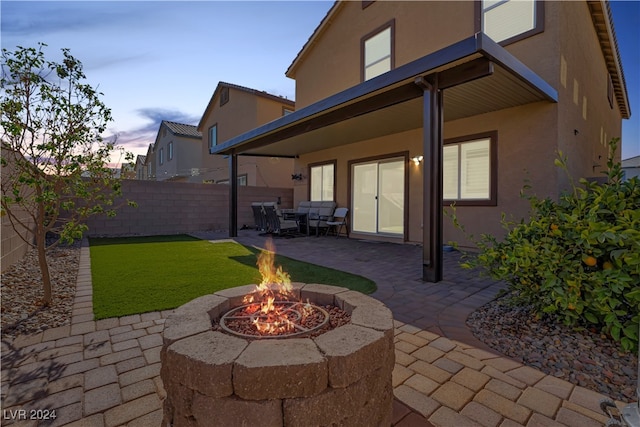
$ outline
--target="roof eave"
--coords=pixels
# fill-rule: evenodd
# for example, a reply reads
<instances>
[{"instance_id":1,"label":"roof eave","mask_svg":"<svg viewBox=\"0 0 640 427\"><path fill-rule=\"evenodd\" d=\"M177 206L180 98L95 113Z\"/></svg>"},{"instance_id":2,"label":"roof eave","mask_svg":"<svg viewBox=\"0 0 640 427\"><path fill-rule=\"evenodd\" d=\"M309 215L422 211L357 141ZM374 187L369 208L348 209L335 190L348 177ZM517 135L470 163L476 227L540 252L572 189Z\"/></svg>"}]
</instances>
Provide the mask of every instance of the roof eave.
<instances>
[{"instance_id":1,"label":"roof eave","mask_svg":"<svg viewBox=\"0 0 640 427\"><path fill-rule=\"evenodd\" d=\"M631 115L631 111L629 101L623 69L613 23L609 2L605 0L590 0L588 4L591 14L594 26L608 70L613 82L616 99L621 112L622 118L629 119ZM604 26L605 32L599 31L599 26ZM609 55L608 51L612 52Z\"/></svg>"},{"instance_id":2,"label":"roof eave","mask_svg":"<svg viewBox=\"0 0 640 427\"><path fill-rule=\"evenodd\" d=\"M335 94L295 112L235 137L213 148L210 154L229 154L242 152L241 147L252 143L256 140L284 130L295 125L299 126L317 116L376 93L390 87L412 79L419 75L424 75L454 62L479 54L499 64L531 85L546 99L551 102L557 102L558 98L557 91L518 60L484 34L478 33L472 36L390 71L382 75Z\"/></svg>"},{"instance_id":3,"label":"roof eave","mask_svg":"<svg viewBox=\"0 0 640 427\"><path fill-rule=\"evenodd\" d=\"M285 72L285 76L295 79L295 70L303 58L316 42L316 41L331 23L333 18L343 6L343 2L339 0L336 0L325 16L298 53Z\"/></svg>"}]
</instances>

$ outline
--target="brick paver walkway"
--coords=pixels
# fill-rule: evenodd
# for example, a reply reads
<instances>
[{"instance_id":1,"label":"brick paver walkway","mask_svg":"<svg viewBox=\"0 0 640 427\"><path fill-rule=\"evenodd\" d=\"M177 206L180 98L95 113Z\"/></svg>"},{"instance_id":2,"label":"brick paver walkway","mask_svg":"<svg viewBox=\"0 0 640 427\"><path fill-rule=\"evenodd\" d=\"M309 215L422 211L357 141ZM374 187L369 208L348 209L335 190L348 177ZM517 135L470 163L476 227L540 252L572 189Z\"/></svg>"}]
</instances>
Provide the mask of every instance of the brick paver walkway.
<instances>
[{"instance_id":1,"label":"brick paver walkway","mask_svg":"<svg viewBox=\"0 0 640 427\"><path fill-rule=\"evenodd\" d=\"M415 246L365 242L355 240L308 237L276 240L277 251L284 255L363 275L376 281L378 289L373 295L392 309L396 323L396 367L393 374L394 401L394 424L399 427L422 426L601 426L607 420L599 411L599 401L604 396L550 376L490 351L470 334L464 323L469 313L493 297L500 286L457 268L458 254L452 253L445 255L445 280L437 285L420 282L421 249ZM83 246L72 324L2 343L2 425L27 426L159 426L162 418L161 408L164 391L159 376L163 323L170 312L160 312L94 321L92 313L92 295L89 250ZM253 232L243 232L237 239L240 243L261 246L265 241ZM45 416L54 410L57 418L48 422L22 419L25 415ZM207 233L204 238L226 238L221 234Z\"/></svg>"}]
</instances>

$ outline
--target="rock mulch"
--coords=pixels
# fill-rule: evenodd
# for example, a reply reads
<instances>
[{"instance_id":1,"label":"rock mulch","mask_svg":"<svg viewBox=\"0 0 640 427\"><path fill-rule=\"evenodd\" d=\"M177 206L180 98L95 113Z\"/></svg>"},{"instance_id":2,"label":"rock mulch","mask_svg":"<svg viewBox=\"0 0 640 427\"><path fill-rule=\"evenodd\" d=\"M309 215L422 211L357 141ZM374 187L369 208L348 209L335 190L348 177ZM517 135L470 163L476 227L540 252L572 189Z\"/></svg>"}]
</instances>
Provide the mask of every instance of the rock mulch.
<instances>
[{"instance_id":1,"label":"rock mulch","mask_svg":"<svg viewBox=\"0 0 640 427\"><path fill-rule=\"evenodd\" d=\"M1 309L1 334L3 339L40 332L46 329L71 324L73 303L75 295L80 253L80 244L52 248L47 255L52 283L53 302L51 306L46 308L41 304L44 294L36 250L30 250L22 260L16 263L3 272L0 279Z\"/></svg>"},{"instance_id":2,"label":"rock mulch","mask_svg":"<svg viewBox=\"0 0 640 427\"><path fill-rule=\"evenodd\" d=\"M637 382L638 362L637 353L620 351L616 343L606 336L587 330L579 330L551 322L549 317L536 320L530 308L514 307L508 304L508 294L483 306L468 317L467 324L477 338L499 352L545 373L606 395L611 398L628 402L637 400L635 392Z\"/></svg>"}]
</instances>

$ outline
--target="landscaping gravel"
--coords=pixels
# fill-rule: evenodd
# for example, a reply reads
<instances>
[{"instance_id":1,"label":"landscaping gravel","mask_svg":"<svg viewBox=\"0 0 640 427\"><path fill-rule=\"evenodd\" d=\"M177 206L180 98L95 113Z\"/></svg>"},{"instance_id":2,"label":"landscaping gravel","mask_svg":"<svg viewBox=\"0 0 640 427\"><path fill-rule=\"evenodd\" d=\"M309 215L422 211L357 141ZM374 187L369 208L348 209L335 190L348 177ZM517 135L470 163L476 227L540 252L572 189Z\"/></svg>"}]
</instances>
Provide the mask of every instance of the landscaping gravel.
<instances>
[{"instance_id":1,"label":"landscaping gravel","mask_svg":"<svg viewBox=\"0 0 640 427\"><path fill-rule=\"evenodd\" d=\"M2 339L13 338L18 335L33 334L47 329L71 324L73 303L75 295L80 252L78 244L72 246L56 247L51 249L47 256L52 284L53 303L49 308L42 307L43 291L41 275L38 265L37 251L31 249L22 260L14 264L2 273L0 281L1 309L1 331Z\"/></svg>"},{"instance_id":2,"label":"landscaping gravel","mask_svg":"<svg viewBox=\"0 0 640 427\"><path fill-rule=\"evenodd\" d=\"M499 352L545 373L606 395L613 399L629 402L637 400L635 391L637 382L638 362L637 352L621 352L615 342L606 336L591 330L578 330L552 322L549 316L536 320L530 308L514 307L508 304L508 294L489 303L472 313L466 322L477 338Z\"/></svg>"}]
</instances>

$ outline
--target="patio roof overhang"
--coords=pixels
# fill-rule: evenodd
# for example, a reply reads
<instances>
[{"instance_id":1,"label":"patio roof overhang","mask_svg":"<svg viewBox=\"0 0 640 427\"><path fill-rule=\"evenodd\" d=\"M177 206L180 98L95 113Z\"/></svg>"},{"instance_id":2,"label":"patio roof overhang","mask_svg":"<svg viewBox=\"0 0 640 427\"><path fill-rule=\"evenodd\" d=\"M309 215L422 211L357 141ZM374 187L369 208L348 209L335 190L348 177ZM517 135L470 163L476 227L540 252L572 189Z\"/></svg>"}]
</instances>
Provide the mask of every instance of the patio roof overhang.
<instances>
[{"instance_id":1,"label":"patio roof overhang","mask_svg":"<svg viewBox=\"0 0 640 427\"><path fill-rule=\"evenodd\" d=\"M422 127L423 121L422 97L424 92L415 82L417 78L436 74L440 76L439 89L444 89L444 121L448 121L540 101L557 102L557 91L503 48L481 32L473 36L364 82L229 140L212 148L211 154L229 154L292 157L319 150Z\"/></svg>"},{"instance_id":2,"label":"patio roof overhang","mask_svg":"<svg viewBox=\"0 0 640 427\"><path fill-rule=\"evenodd\" d=\"M211 153L229 155L230 189L229 237L237 237L237 155L293 157L312 152L417 128L423 128L424 179L423 192L423 279L432 283L442 280L443 261L442 212L442 132L443 122L541 101L557 102L557 91L503 48L481 32L473 36L364 82L227 141L212 148Z\"/></svg>"}]
</instances>

